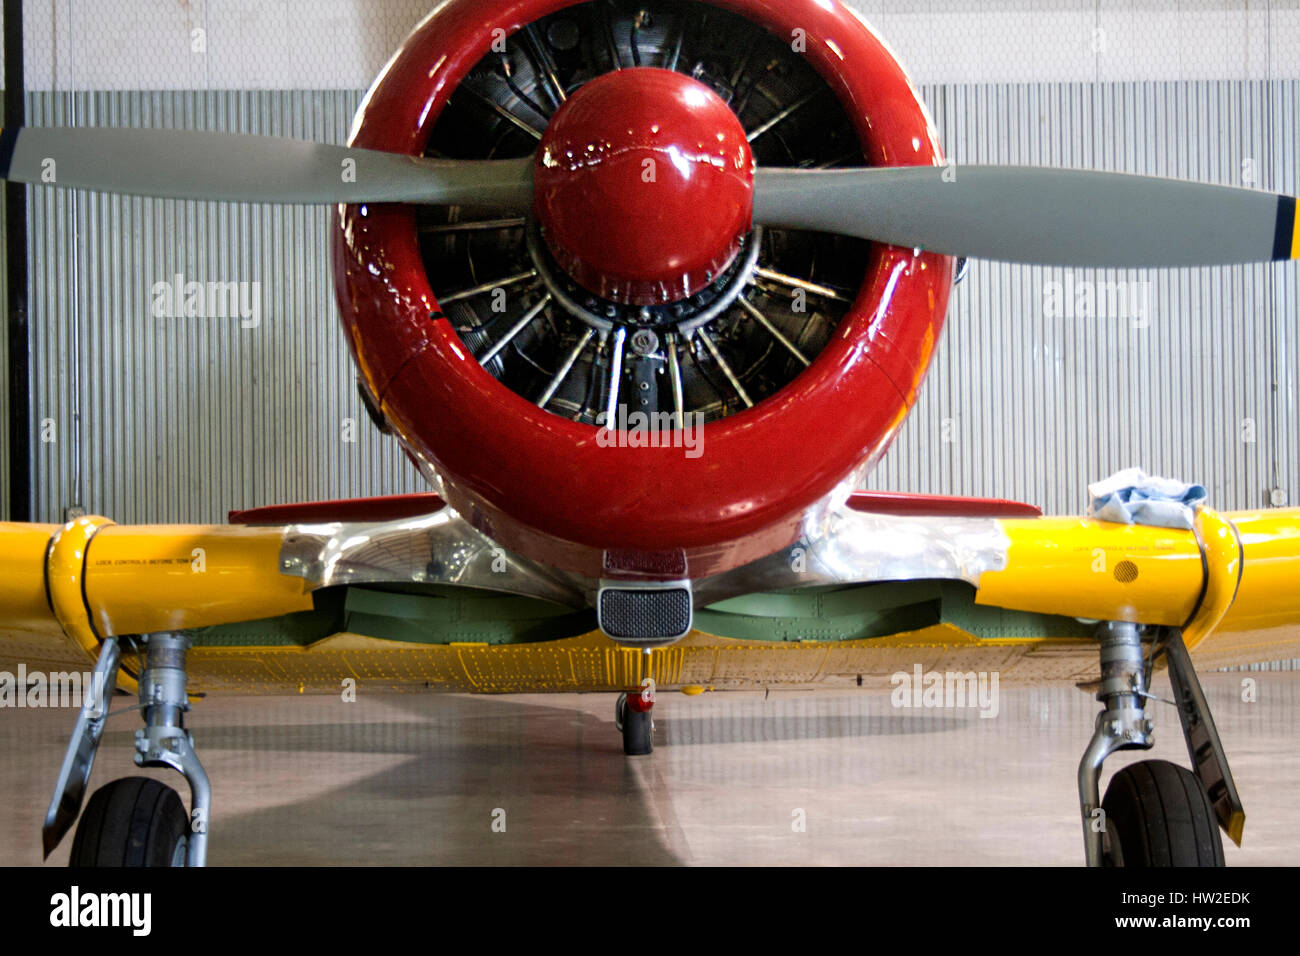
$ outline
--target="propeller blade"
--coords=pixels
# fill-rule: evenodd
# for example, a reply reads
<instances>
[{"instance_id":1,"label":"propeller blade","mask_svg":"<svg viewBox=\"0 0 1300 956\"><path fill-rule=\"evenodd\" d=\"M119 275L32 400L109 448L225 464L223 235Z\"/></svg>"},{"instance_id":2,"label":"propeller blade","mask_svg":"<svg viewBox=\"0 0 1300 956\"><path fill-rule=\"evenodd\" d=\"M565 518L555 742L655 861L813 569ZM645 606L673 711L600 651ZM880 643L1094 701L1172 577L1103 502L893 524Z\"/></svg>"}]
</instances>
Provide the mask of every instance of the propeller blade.
<instances>
[{"instance_id":1,"label":"propeller blade","mask_svg":"<svg viewBox=\"0 0 1300 956\"><path fill-rule=\"evenodd\" d=\"M386 202L493 206L521 214L532 207L532 159L501 161L438 160L295 140L215 132L110 128L57 128L29 127L0 131L0 180L160 198L295 204Z\"/></svg>"},{"instance_id":2,"label":"propeller blade","mask_svg":"<svg viewBox=\"0 0 1300 956\"><path fill-rule=\"evenodd\" d=\"M952 255L1032 264L1123 268L1205 266L1300 258L1295 198L1260 191L1117 173L996 166L930 166L821 171L759 169L755 186L755 222L764 226L830 232Z\"/></svg>"}]
</instances>

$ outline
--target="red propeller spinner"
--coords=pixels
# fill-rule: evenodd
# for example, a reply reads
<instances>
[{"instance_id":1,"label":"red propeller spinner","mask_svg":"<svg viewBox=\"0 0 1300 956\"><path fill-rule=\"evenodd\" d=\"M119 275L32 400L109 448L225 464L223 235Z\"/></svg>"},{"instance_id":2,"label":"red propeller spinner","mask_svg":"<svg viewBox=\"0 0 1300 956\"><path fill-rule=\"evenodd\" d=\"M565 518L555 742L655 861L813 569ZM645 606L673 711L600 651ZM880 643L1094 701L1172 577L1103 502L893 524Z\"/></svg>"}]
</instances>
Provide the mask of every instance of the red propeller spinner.
<instances>
[{"instance_id":1,"label":"red propeller spinner","mask_svg":"<svg viewBox=\"0 0 1300 956\"><path fill-rule=\"evenodd\" d=\"M681 301L706 287L734 261L753 222L754 157L739 118L715 91L693 78L664 69L638 68L617 71L593 80L575 92L554 116L540 144L535 171L535 209L549 249L571 278L591 292L617 303L646 306Z\"/></svg>"}]
</instances>

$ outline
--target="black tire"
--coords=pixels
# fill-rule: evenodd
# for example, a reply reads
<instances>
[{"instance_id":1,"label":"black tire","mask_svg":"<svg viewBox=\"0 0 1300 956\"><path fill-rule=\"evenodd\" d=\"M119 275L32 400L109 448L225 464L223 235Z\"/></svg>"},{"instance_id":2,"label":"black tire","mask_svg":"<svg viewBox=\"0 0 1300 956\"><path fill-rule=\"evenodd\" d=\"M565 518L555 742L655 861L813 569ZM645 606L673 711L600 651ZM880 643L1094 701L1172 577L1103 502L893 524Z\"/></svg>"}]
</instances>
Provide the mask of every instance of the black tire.
<instances>
[{"instance_id":1,"label":"black tire","mask_svg":"<svg viewBox=\"0 0 1300 956\"><path fill-rule=\"evenodd\" d=\"M189 822L184 806L175 790L149 778L131 777L114 781L102 787L92 795L79 821L70 857L70 867L166 867L183 864L188 843Z\"/></svg>"},{"instance_id":2,"label":"black tire","mask_svg":"<svg viewBox=\"0 0 1300 956\"><path fill-rule=\"evenodd\" d=\"M626 755L647 755L653 751L653 722L651 713L638 711L626 706L623 713L623 730L624 750Z\"/></svg>"},{"instance_id":3,"label":"black tire","mask_svg":"<svg viewBox=\"0 0 1300 956\"><path fill-rule=\"evenodd\" d=\"M1106 865L1130 867L1222 867L1225 863L1221 836L1215 812L1202 782L1192 771L1167 761L1149 760L1131 765L1116 773L1109 784L1103 802L1109 847L1106 857Z\"/></svg>"}]
</instances>

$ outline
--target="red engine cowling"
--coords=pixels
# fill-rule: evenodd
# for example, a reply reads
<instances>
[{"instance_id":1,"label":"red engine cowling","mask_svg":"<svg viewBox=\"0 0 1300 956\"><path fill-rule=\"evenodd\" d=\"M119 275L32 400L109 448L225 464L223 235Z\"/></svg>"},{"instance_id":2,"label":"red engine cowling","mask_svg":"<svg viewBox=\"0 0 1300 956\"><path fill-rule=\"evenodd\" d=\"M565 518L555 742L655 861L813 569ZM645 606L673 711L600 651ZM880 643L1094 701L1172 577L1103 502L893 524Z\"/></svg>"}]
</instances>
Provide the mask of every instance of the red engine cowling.
<instances>
[{"instance_id":1,"label":"red engine cowling","mask_svg":"<svg viewBox=\"0 0 1300 956\"><path fill-rule=\"evenodd\" d=\"M419 245L415 210L407 205L340 207L333 241L337 291L349 341L366 386L413 457L439 478L443 497L475 526L505 546L552 565L597 577L618 574L697 578L737 566L792 544L807 513L844 493L885 451L913 403L942 328L952 281L952 259L893 247L871 246L864 280L852 305L811 365L782 389L746 410L704 425L699 457L684 456L681 448L606 447L597 428L545 410L506 387L483 368L440 310ZM829 0L717 0L714 6L746 18L794 45L829 86L856 130L865 159L872 165L941 164L936 132L908 79L887 48L854 13ZM448 0L418 27L375 84L359 111L351 141L354 146L424 155L435 125L461 81L500 41L542 18L577 4L569 0Z\"/></svg>"}]
</instances>

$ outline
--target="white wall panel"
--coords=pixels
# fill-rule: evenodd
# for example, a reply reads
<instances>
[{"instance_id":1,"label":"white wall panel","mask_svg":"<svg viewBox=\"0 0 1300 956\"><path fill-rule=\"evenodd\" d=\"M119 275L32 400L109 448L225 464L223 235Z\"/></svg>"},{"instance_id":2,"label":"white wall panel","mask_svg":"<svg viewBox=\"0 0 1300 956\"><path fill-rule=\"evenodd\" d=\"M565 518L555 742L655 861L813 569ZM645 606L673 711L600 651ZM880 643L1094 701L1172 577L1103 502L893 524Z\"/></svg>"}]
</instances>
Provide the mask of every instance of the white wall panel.
<instances>
[{"instance_id":1,"label":"white wall panel","mask_svg":"<svg viewBox=\"0 0 1300 956\"><path fill-rule=\"evenodd\" d=\"M1300 4L1292 0L850 0L889 41L919 84L1300 78ZM28 39L25 65L29 90L200 89L364 89L413 27L437 5L434 0L24 0Z\"/></svg>"}]
</instances>

